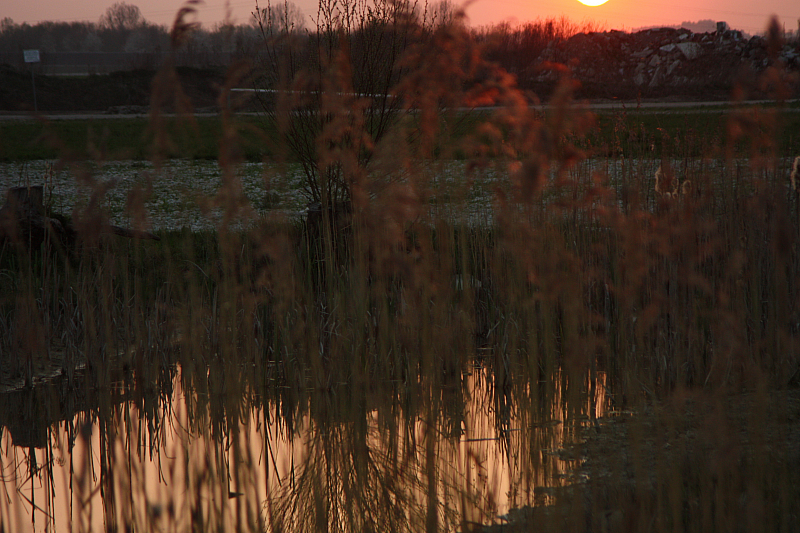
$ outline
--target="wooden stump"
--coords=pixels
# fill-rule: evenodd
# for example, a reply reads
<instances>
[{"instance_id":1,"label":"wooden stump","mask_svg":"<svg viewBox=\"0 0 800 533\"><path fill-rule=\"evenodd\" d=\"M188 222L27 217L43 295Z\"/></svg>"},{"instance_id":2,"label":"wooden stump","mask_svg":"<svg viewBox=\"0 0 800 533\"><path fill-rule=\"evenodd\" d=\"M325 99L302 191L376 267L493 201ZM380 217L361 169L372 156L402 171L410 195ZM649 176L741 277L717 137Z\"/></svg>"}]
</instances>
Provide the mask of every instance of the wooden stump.
<instances>
[{"instance_id":1,"label":"wooden stump","mask_svg":"<svg viewBox=\"0 0 800 533\"><path fill-rule=\"evenodd\" d=\"M7 240L24 245L32 249L38 248L44 240L47 230L47 218L44 214L43 197L43 186L24 186L20 187L13 187L8 190L5 204L0 209L0 240Z\"/></svg>"},{"instance_id":2,"label":"wooden stump","mask_svg":"<svg viewBox=\"0 0 800 533\"><path fill-rule=\"evenodd\" d=\"M72 248L75 243L75 229L69 224L63 224L60 220L46 216L43 201L43 185L13 187L8 190L5 204L0 209L0 243L8 241L21 245L30 250L38 249L48 237L51 241L56 241L66 248ZM160 240L158 236L145 231L132 230L115 226L107 226L106 231L113 234L129 238Z\"/></svg>"}]
</instances>

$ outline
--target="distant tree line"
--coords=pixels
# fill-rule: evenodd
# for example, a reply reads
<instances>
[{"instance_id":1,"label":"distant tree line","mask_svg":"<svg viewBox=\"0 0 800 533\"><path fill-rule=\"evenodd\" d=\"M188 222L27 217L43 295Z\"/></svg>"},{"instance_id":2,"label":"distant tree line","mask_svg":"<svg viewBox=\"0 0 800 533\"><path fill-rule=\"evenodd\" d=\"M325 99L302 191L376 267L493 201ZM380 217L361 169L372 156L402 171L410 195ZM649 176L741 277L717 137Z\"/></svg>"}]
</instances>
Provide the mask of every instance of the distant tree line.
<instances>
[{"instance_id":1,"label":"distant tree line","mask_svg":"<svg viewBox=\"0 0 800 533\"><path fill-rule=\"evenodd\" d=\"M0 61L16 66L21 62L23 49L38 49L45 55L72 53L119 54L164 54L170 50L170 27L159 25L146 21L137 6L119 1L107 9L97 22L42 22L35 24L22 23L18 24L8 17L0 20ZM196 28L182 46L182 55L194 58L196 67L207 66L207 57L214 56L231 58L253 57L263 39L254 17L249 24L220 23L210 28ZM298 14L297 24L303 24Z\"/></svg>"},{"instance_id":2,"label":"distant tree line","mask_svg":"<svg viewBox=\"0 0 800 533\"><path fill-rule=\"evenodd\" d=\"M97 22L41 22L36 24L18 23L7 17L0 21L0 63L7 63L17 67L21 66L23 49L36 49L53 57L64 53L165 54L170 48L170 28L149 22L143 17L138 7L124 2L117 2L108 8ZM302 12L291 2L280 2L274 6L268 4L264 7L255 4L252 18L245 24L220 23L210 28L196 28L182 46L183 63L188 66L205 67L221 61L233 61L243 58L255 58L264 52L265 36L290 32L299 40L316 41L317 28L306 30L306 22L316 20L316 16L304 18ZM511 72L518 72L538 56L548 43L566 38L581 31L595 31L600 28L590 24L577 25L564 18L531 22L517 26L505 23L471 29L471 35L484 49L487 58L497 62ZM442 23L453 17L456 8L447 0L432 4L413 4L419 16L433 22ZM119 68L131 68L121 64Z\"/></svg>"},{"instance_id":3,"label":"distant tree line","mask_svg":"<svg viewBox=\"0 0 800 533\"><path fill-rule=\"evenodd\" d=\"M580 23L575 23L563 15L562 17L534 21L515 26L504 23L472 29L472 35L475 40L482 45L484 57L488 60L496 63L512 74L520 75L538 58L545 49L567 39L576 34L603 31L603 27L598 23L591 21Z\"/></svg>"},{"instance_id":4,"label":"distant tree line","mask_svg":"<svg viewBox=\"0 0 800 533\"><path fill-rule=\"evenodd\" d=\"M43 54L92 53L164 54L170 49L169 27L148 22L137 6L121 1L110 6L96 22L41 22L33 25L15 22L7 17L0 20L0 62L20 66L23 49L39 49ZM255 58L264 52L264 36L290 32L298 38L313 41L317 27L306 31L306 22L317 20L321 13L306 18L292 1L280 1L260 8L256 0L252 16L246 24L222 22L209 28L196 28L183 45L182 55L187 66L205 67L217 63L234 61L241 58ZM561 17L512 25L506 22L493 25L471 28L470 34L482 47L485 58L496 62L510 72L519 74L538 57L547 46L576 34L604 30L595 22L577 23ZM442 0L429 4L423 0L411 3L419 18L441 23L452 17L457 10L449 0ZM715 20L702 20L695 22L685 21L682 26L696 32L715 31ZM793 33L790 28L786 36L791 38ZM321 9L327 2L320 2Z\"/></svg>"}]
</instances>

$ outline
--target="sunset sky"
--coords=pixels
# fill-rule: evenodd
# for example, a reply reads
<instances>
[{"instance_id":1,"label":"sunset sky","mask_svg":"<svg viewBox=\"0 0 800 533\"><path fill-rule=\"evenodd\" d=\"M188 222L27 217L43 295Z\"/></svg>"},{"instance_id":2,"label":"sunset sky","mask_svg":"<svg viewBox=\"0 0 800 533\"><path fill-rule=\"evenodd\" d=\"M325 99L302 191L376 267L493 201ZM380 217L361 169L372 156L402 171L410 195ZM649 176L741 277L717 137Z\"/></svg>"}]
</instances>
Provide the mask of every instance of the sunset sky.
<instances>
[{"instance_id":1,"label":"sunset sky","mask_svg":"<svg viewBox=\"0 0 800 533\"><path fill-rule=\"evenodd\" d=\"M601 23L607 29L633 29L645 26L678 24L682 22L709 19L727 21L731 27L753 33L762 32L770 15L776 14L787 30L796 30L800 16L800 0L674 0L610 0L600 7L587 7L574 0L474 0L466 10L472 26L506 21L517 22L565 15L576 22L592 19ZM27 22L32 24L44 20L77 21L96 21L115 0L76 0L68 2L61 0L0 0L0 18L11 17L16 23ZM126 0L131 4L138 6L148 21L163 24L170 24L182 2L173 0ZM226 10L225 0L207 0L200 8L199 20L206 26L223 20ZM247 22L256 0L230 0L229 5L236 22ZM295 0L296 4L308 15L316 14L317 0Z\"/></svg>"}]
</instances>

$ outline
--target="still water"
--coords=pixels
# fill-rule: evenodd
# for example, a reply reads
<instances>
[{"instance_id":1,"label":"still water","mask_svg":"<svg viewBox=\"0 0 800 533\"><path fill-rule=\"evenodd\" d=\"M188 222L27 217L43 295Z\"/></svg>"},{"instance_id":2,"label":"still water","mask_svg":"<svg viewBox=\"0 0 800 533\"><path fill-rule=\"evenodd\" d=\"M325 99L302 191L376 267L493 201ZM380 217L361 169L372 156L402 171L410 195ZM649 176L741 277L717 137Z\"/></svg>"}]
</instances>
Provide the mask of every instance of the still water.
<instances>
[{"instance_id":1,"label":"still water","mask_svg":"<svg viewBox=\"0 0 800 533\"><path fill-rule=\"evenodd\" d=\"M519 406L503 405L492 390L495 385L489 370L478 365L461 379L462 390L436 392L439 413L427 408L410 417L401 405L371 397L351 413L298 409L288 418L286 405L256 397L212 399L186 389L179 367L170 386L141 395L119 382L112 390L81 392L81 375L75 376L71 387L61 377L42 383L33 390L2 393L2 493L0 497L0 519L5 531L157 531L226 530L307 529L323 520L326 528L354 529L399 522L412 531L422 529L431 518L445 531L465 522L484 525L503 521L499 517L514 507L547 503L534 495L537 489L567 483L577 462L564 451L575 443L575 431L586 419L565 420L558 391L534 417ZM586 406L591 417L602 415L603 405ZM229 409L225 414L214 406L217 399Z\"/></svg>"}]
</instances>

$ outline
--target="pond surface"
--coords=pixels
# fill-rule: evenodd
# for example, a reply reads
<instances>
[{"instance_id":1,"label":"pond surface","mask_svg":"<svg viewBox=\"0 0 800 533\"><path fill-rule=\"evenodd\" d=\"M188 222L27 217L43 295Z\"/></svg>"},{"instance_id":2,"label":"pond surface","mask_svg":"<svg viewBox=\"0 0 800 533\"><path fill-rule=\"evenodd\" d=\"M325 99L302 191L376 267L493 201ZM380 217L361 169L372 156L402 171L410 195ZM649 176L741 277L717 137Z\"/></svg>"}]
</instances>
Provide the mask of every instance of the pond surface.
<instances>
[{"instance_id":1,"label":"pond surface","mask_svg":"<svg viewBox=\"0 0 800 533\"><path fill-rule=\"evenodd\" d=\"M261 530L279 525L307 530L321 498L325 501L327 520L347 524L397 520L391 513L401 513L412 530L425 527L433 497L440 527L447 531L465 518L476 524L493 524L512 507L534 504L534 489L566 484L577 459L564 451L575 443L577 429L586 419L564 420L558 395L541 410L536 425L510 405L505 411L491 392L492 376L478 365L471 374L462 377L463 391L441 393L443 414L409 417L399 405L380 405L369 397L359 413L331 412L327 418L310 412L289 423L282 405L250 398L216 398L237 412L220 413L213 399L185 390L179 368L168 390L152 391L137 399L135 390L120 382L108 391L86 391L78 374L70 387L63 378L47 381L32 390L4 393L0 399L2 406L2 493L0 515L7 531L100 531L114 525L138 531L189 531L200 525ZM365 517L345 517L347 510L360 508ZM591 418L603 414L603 404L592 406ZM384 497L396 508L383 508Z\"/></svg>"}]
</instances>

